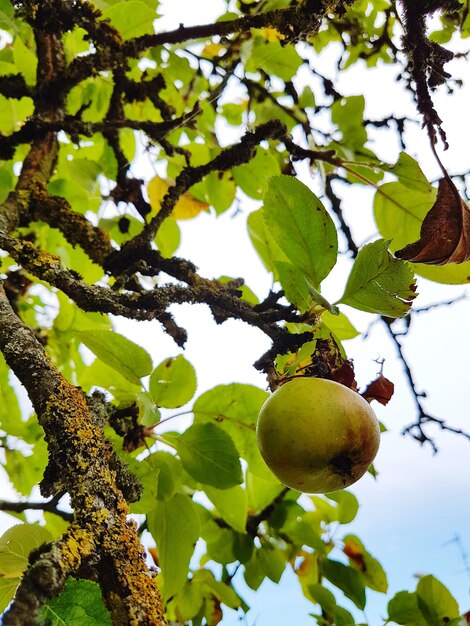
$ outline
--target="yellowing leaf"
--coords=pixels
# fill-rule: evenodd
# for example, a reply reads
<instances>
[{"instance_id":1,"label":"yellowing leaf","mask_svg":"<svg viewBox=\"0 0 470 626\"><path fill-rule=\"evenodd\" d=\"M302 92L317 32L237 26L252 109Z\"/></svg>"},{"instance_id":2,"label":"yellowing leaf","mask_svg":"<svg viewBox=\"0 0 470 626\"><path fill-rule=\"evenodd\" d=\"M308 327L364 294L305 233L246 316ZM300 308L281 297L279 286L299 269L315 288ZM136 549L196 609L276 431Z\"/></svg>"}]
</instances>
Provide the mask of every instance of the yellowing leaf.
<instances>
[{"instance_id":1,"label":"yellowing leaf","mask_svg":"<svg viewBox=\"0 0 470 626\"><path fill-rule=\"evenodd\" d=\"M213 58L219 56L220 52L225 50L225 47L221 44L219 44L212 42L203 47L202 56L210 58Z\"/></svg>"},{"instance_id":2,"label":"yellowing leaf","mask_svg":"<svg viewBox=\"0 0 470 626\"><path fill-rule=\"evenodd\" d=\"M177 220L190 219L196 217L200 212L208 209L209 205L205 202L201 202L188 193L184 193L180 198L176 204L170 216ZM147 189L151 207L157 214L160 210L162 201L169 188L173 185L173 182L156 176L148 184Z\"/></svg>"}]
</instances>

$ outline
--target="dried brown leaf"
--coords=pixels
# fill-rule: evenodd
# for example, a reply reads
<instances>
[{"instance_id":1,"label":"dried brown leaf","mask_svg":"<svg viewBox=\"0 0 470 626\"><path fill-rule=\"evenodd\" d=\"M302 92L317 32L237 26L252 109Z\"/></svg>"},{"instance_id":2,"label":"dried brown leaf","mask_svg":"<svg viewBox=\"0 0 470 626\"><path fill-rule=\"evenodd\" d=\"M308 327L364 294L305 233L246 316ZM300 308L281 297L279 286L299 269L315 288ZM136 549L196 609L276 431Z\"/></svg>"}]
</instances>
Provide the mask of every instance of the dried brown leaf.
<instances>
[{"instance_id":1,"label":"dried brown leaf","mask_svg":"<svg viewBox=\"0 0 470 626\"><path fill-rule=\"evenodd\" d=\"M344 554L351 560L360 571L365 572L366 570L366 566L363 551L359 545L353 541L349 540L346 540L343 549Z\"/></svg>"},{"instance_id":2,"label":"dried brown leaf","mask_svg":"<svg viewBox=\"0 0 470 626\"><path fill-rule=\"evenodd\" d=\"M420 238L415 242L396 252L397 257L416 263L423 263L435 265L445 265L451 263L459 264L470 260L470 210L465 201L461 198L457 189L450 178L445 177L440 180L436 201L424 219L421 227Z\"/></svg>"},{"instance_id":3,"label":"dried brown leaf","mask_svg":"<svg viewBox=\"0 0 470 626\"><path fill-rule=\"evenodd\" d=\"M369 384L365 390L361 395L369 402L376 399L380 404L385 405L389 402L394 392L394 384L388 379L381 374L379 374L377 378Z\"/></svg>"}]
</instances>

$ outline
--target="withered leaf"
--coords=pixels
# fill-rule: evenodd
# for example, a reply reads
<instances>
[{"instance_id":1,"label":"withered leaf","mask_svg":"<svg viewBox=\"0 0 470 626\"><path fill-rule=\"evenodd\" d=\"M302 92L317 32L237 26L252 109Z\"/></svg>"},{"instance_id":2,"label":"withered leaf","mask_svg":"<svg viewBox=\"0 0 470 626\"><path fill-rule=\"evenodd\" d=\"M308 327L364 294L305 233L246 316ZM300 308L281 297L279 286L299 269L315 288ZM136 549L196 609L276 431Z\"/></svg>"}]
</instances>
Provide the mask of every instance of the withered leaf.
<instances>
[{"instance_id":1,"label":"withered leaf","mask_svg":"<svg viewBox=\"0 0 470 626\"><path fill-rule=\"evenodd\" d=\"M350 560L360 571L365 572L366 570L366 565L363 551L359 545L353 541L347 540L343 548L344 553Z\"/></svg>"},{"instance_id":2,"label":"withered leaf","mask_svg":"<svg viewBox=\"0 0 470 626\"><path fill-rule=\"evenodd\" d=\"M434 204L424 219L421 227L420 238L415 242L408 245L395 253L397 257L416 263L424 263L434 265L445 265L451 263L460 264L470 259L470 210L467 204L460 196L456 187L450 178L444 177L439 181L438 194Z\"/></svg>"},{"instance_id":3,"label":"withered leaf","mask_svg":"<svg viewBox=\"0 0 470 626\"><path fill-rule=\"evenodd\" d=\"M380 404L385 405L389 402L394 392L394 384L388 379L381 374L379 374L377 378L369 384L365 390L361 395L369 402L376 399Z\"/></svg>"}]
</instances>

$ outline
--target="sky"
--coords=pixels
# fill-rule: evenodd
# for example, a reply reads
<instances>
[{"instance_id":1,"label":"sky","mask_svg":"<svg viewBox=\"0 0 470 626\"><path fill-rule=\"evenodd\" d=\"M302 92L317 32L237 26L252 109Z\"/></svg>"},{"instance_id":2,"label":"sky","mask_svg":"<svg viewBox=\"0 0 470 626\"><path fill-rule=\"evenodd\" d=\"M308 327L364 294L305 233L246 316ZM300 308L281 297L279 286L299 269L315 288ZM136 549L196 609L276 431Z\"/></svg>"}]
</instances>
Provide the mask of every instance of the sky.
<instances>
[{"instance_id":1,"label":"sky","mask_svg":"<svg viewBox=\"0 0 470 626\"><path fill-rule=\"evenodd\" d=\"M396 393L387 407L374 407L378 416L387 426L375 464L379 474L376 481L368 474L352 488L361 505L356 520L344 528L344 532L357 534L371 553L382 563L389 577L389 600L397 590L416 588L416 574L432 573L448 586L459 602L462 612L470 609L470 581L454 538L457 534L470 553L470 502L468 496L470 442L451 434L435 431L439 454L433 455L431 449L401 435L402 428L415 418L413 402L394 348L380 325L375 325L366 342L359 338L344 343L349 355L353 359L359 384L362 388L377 374L377 359L385 359L385 373L396 385ZM466 356L470 335L467 300L417 316L404 343L406 353L417 379L419 389L428 392L426 406L432 414L445 419L454 426L464 428L469 421L470 370ZM185 355L198 371L198 394L218 384L236 382L250 383L266 389L266 378L251 366L269 346L267 338L251 327L231 320L218 327L205 306L175 307L175 317L189 332ZM191 259L204 276L225 275L246 277L248 284L261 299L271 287L270 279L251 247L246 230L247 210L234 218L229 211L217 219L205 214L183 225L183 239L178 254ZM239 590L253 607L243 622L233 610L224 612L223 626L280 626L286 624L308 626L314 622L307 614L315 607L304 599L294 575L287 570L279 586L266 581L255 595L240 582ZM373 78L358 69L340 77L339 90L347 95L367 92L368 116L376 118L388 113L399 114L404 102L409 107L411 101L395 81L396 68L383 67ZM444 120L451 148L444 159L451 170L459 172L469 168L466 146L470 143L470 130L463 117L468 108L470 91L463 88L450 97L442 89L435 97L436 106ZM181 21L186 25L210 22L226 4L222 1L194 2L187 0L163 0L159 11L168 17L158 28L176 28ZM120 318L115 320L116 329L142 345L151 353L155 363L179 352L174 343L160 329L156 322L134 323ZM355 237L362 242L373 232L371 213L372 193L352 190L346 201L346 213L353 220ZM423 134L417 126L409 129L410 153L418 158L430 181L439 176ZM418 307L456 297L467 291L464 287L441 286L419 279ZM368 623L375 626L385 614L386 600L383 595L370 592L366 611ZM326 295L339 296L345 279L345 262L341 262L326 286ZM385 134L377 132L374 137L383 157L396 158L396 146L385 144ZM366 330L371 317L345 308L359 330ZM468 70L455 64L455 74L468 75ZM325 71L331 71L331 59L324 58ZM343 605L351 609L351 604L344 600Z\"/></svg>"}]
</instances>

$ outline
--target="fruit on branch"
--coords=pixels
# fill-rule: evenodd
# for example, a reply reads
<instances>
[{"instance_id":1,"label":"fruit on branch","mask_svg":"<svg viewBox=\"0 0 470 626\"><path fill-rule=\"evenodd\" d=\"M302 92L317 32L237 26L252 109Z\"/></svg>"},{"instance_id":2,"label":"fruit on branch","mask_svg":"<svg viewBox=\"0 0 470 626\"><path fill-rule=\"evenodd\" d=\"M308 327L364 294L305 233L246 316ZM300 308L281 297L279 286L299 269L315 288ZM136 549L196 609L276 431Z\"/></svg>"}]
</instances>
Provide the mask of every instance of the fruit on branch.
<instances>
[{"instance_id":1,"label":"fruit on branch","mask_svg":"<svg viewBox=\"0 0 470 626\"><path fill-rule=\"evenodd\" d=\"M336 382L318 378L299 377L290 380L282 385L269 397L261 408L257 424L257 441L261 454L269 468L280 481L289 487L307 493L326 493L345 488L359 480L367 470L375 457L379 447L380 433L378 421L368 402L356 392Z\"/></svg>"}]
</instances>

